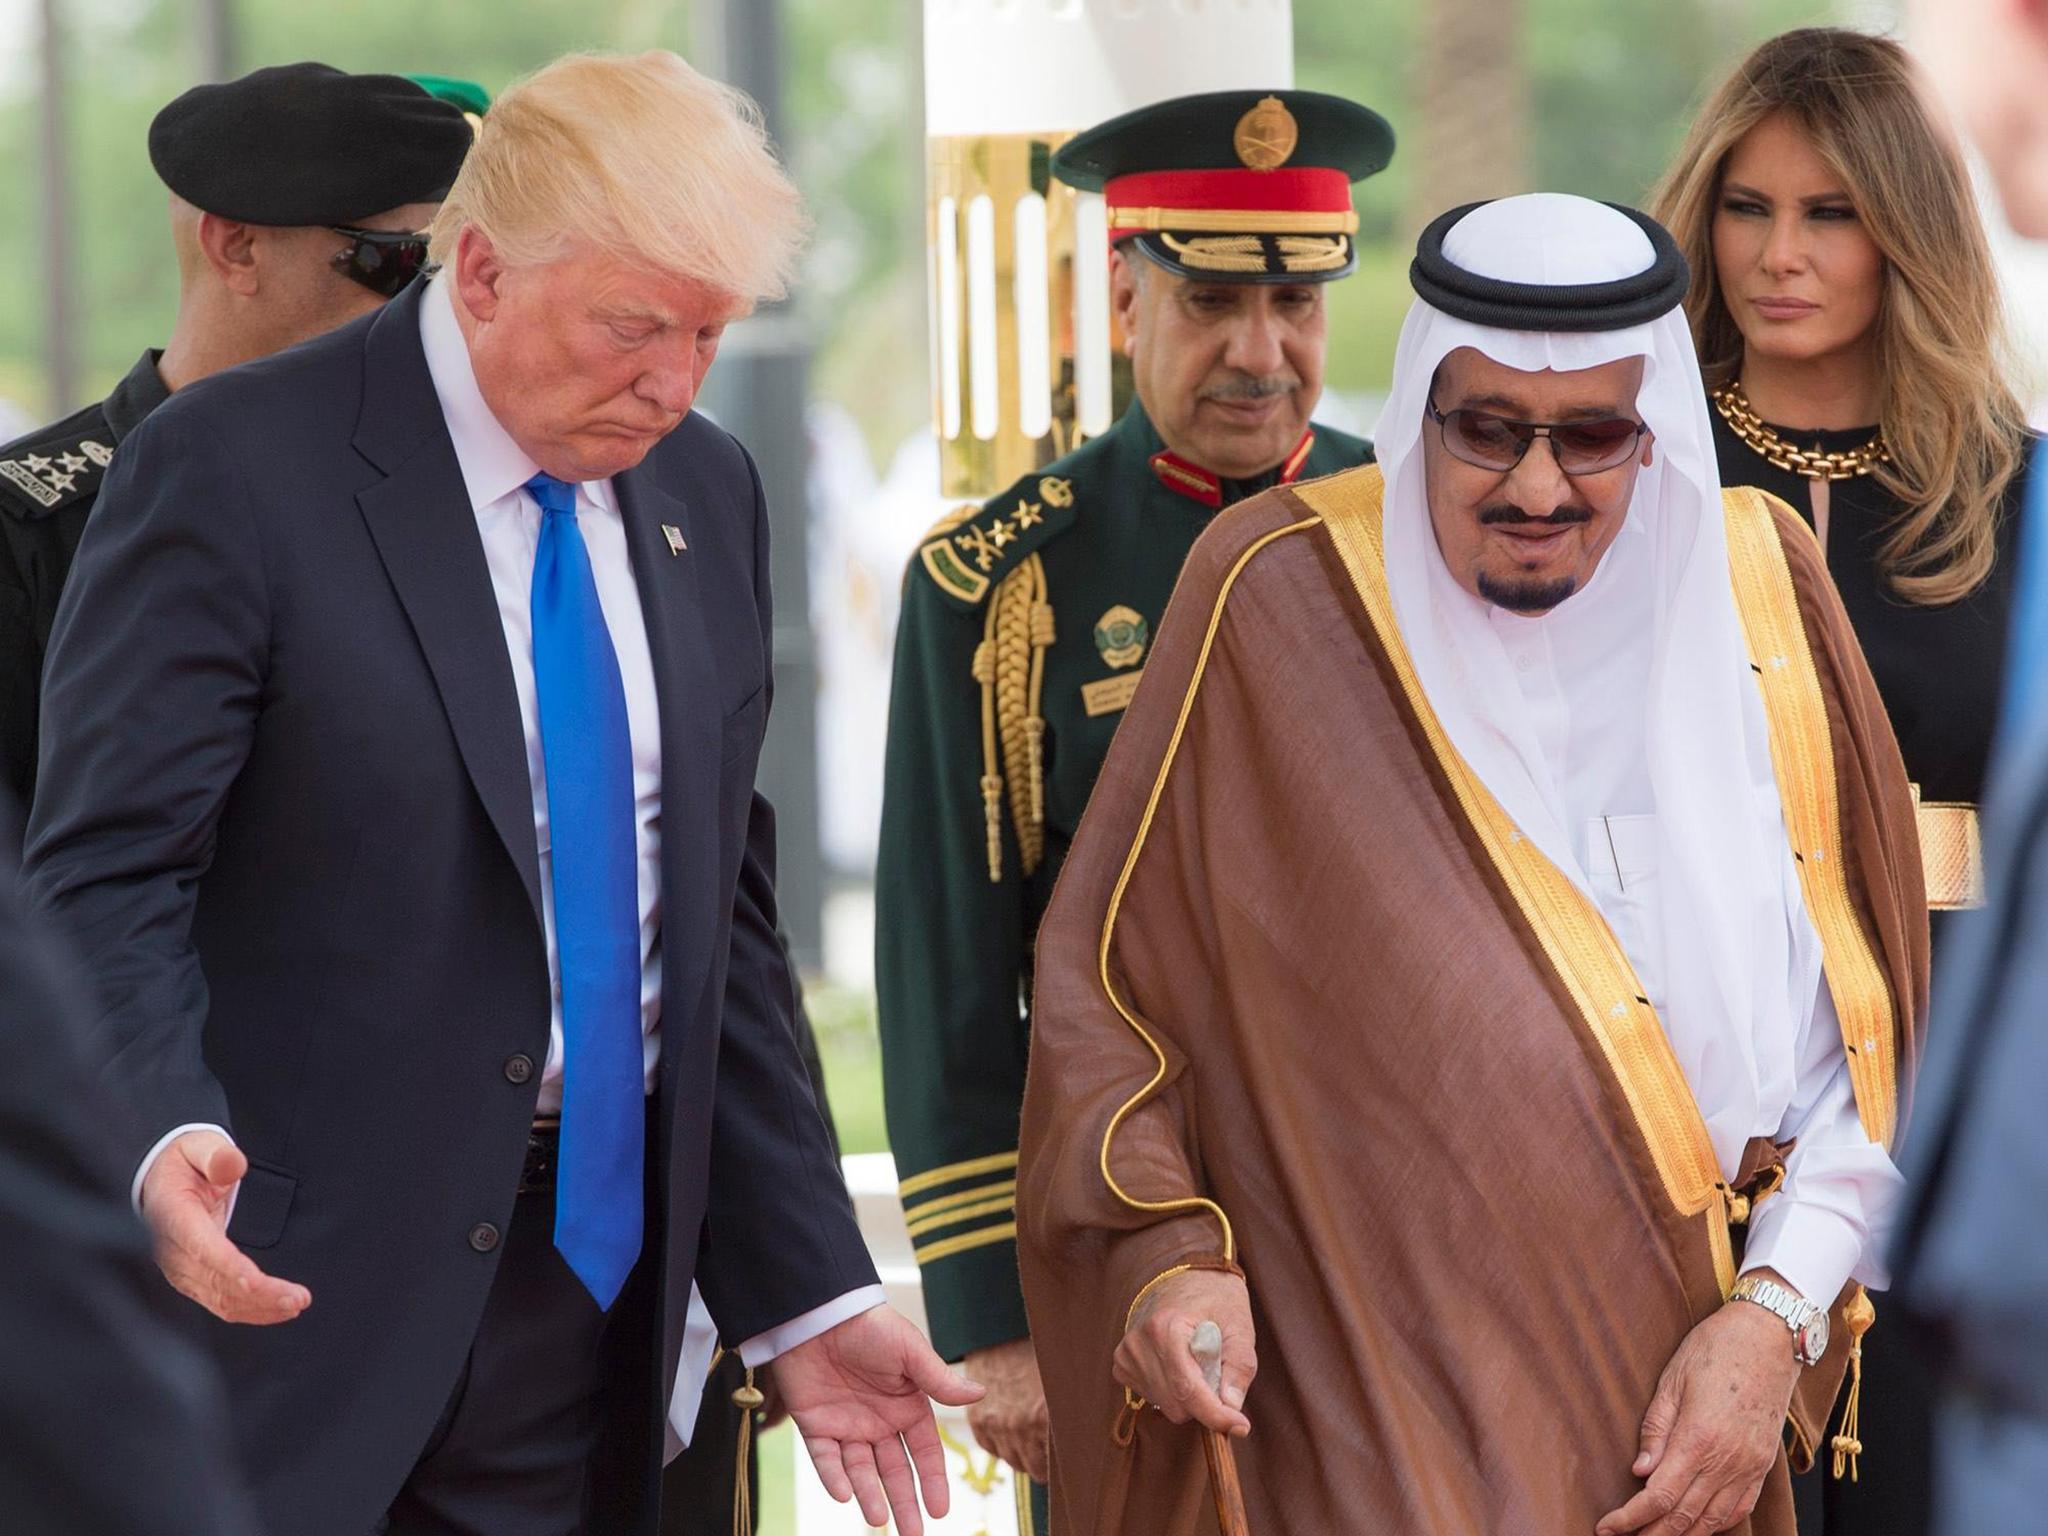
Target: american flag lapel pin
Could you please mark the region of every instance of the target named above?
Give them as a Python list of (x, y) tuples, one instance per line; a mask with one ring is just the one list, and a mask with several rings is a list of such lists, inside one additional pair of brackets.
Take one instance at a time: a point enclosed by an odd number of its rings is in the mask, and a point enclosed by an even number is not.
[(672, 556), (678, 556), (687, 550), (687, 544), (680, 528), (674, 525), (662, 524), (661, 528)]

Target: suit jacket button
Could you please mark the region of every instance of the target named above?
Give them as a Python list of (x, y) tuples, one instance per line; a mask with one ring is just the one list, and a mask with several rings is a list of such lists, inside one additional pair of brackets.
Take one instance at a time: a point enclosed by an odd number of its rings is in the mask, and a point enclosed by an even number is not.
[(468, 1235), (469, 1245), (478, 1253), (487, 1253), (495, 1249), (500, 1240), (499, 1228), (489, 1223), (480, 1223), (472, 1227)]
[(513, 1084), (523, 1084), (530, 1080), (534, 1072), (534, 1063), (531, 1057), (523, 1053), (516, 1053), (506, 1059), (503, 1065), (503, 1073), (507, 1081)]

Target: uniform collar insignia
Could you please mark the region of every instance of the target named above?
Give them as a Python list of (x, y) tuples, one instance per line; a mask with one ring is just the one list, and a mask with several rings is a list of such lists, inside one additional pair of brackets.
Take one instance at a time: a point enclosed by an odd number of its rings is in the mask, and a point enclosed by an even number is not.
[(1222, 500), (1221, 482), (1217, 476), (1168, 450), (1163, 449), (1150, 456), (1149, 463), (1155, 475), (1167, 488), (1213, 509), (1220, 508)]
[[(1213, 509), (1221, 508), (1223, 497), (1222, 481), (1215, 474), (1163, 448), (1151, 456), (1148, 463), (1163, 486)], [(1314, 433), (1310, 427), (1279, 467), (1278, 484), (1291, 484), (1298, 478), (1313, 447)]]

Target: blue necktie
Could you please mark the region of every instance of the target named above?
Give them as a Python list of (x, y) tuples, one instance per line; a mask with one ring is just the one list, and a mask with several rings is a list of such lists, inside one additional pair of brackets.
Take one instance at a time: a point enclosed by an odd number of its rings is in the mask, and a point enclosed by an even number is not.
[(645, 1111), (635, 810), (630, 739), (622, 679), (575, 511), (575, 487), (542, 473), (525, 484), (543, 513), (531, 589), (534, 671), (548, 801), (556, 939), (561, 983), (564, 1068), (554, 1245), (603, 1310), (614, 1302), (642, 1247)]

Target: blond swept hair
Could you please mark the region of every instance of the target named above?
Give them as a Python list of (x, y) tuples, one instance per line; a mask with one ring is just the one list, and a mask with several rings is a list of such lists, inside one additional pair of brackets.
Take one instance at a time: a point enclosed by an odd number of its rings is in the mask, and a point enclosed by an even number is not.
[(754, 303), (786, 294), (807, 227), (798, 192), (773, 152), (758, 108), (744, 93), (701, 74), (673, 52), (651, 51), (634, 55), (579, 53), (564, 56), (507, 88), (480, 123), (475, 142), (431, 226), (431, 259), (447, 262), (464, 227), (475, 227), (509, 265), (546, 263), (584, 246), (723, 290)]
[(1763, 119), (1784, 113), (1835, 173), (1883, 259), (1883, 289), (1875, 328), (1881, 428), (1893, 459), (1875, 475), (1905, 507), (1879, 549), (1879, 566), (1895, 593), (1913, 604), (1934, 606), (1962, 599), (1985, 582), (1995, 563), (2001, 499), (2025, 456), (2024, 413), (2007, 379), (2005, 330), (1999, 291), (1976, 199), (1951, 135), (1930, 119), (1903, 48), (1889, 39), (1832, 27), (1786, 32), (1758, 47), (1708, 100), (1651, 200), (1651, 212), (1672, 232), (1692, 267), (1686, 308), (1708, 388), (1739, 375), (1744, 342), (1718, 288), (1711, 240), (1723, 169), (1731, 150)]

